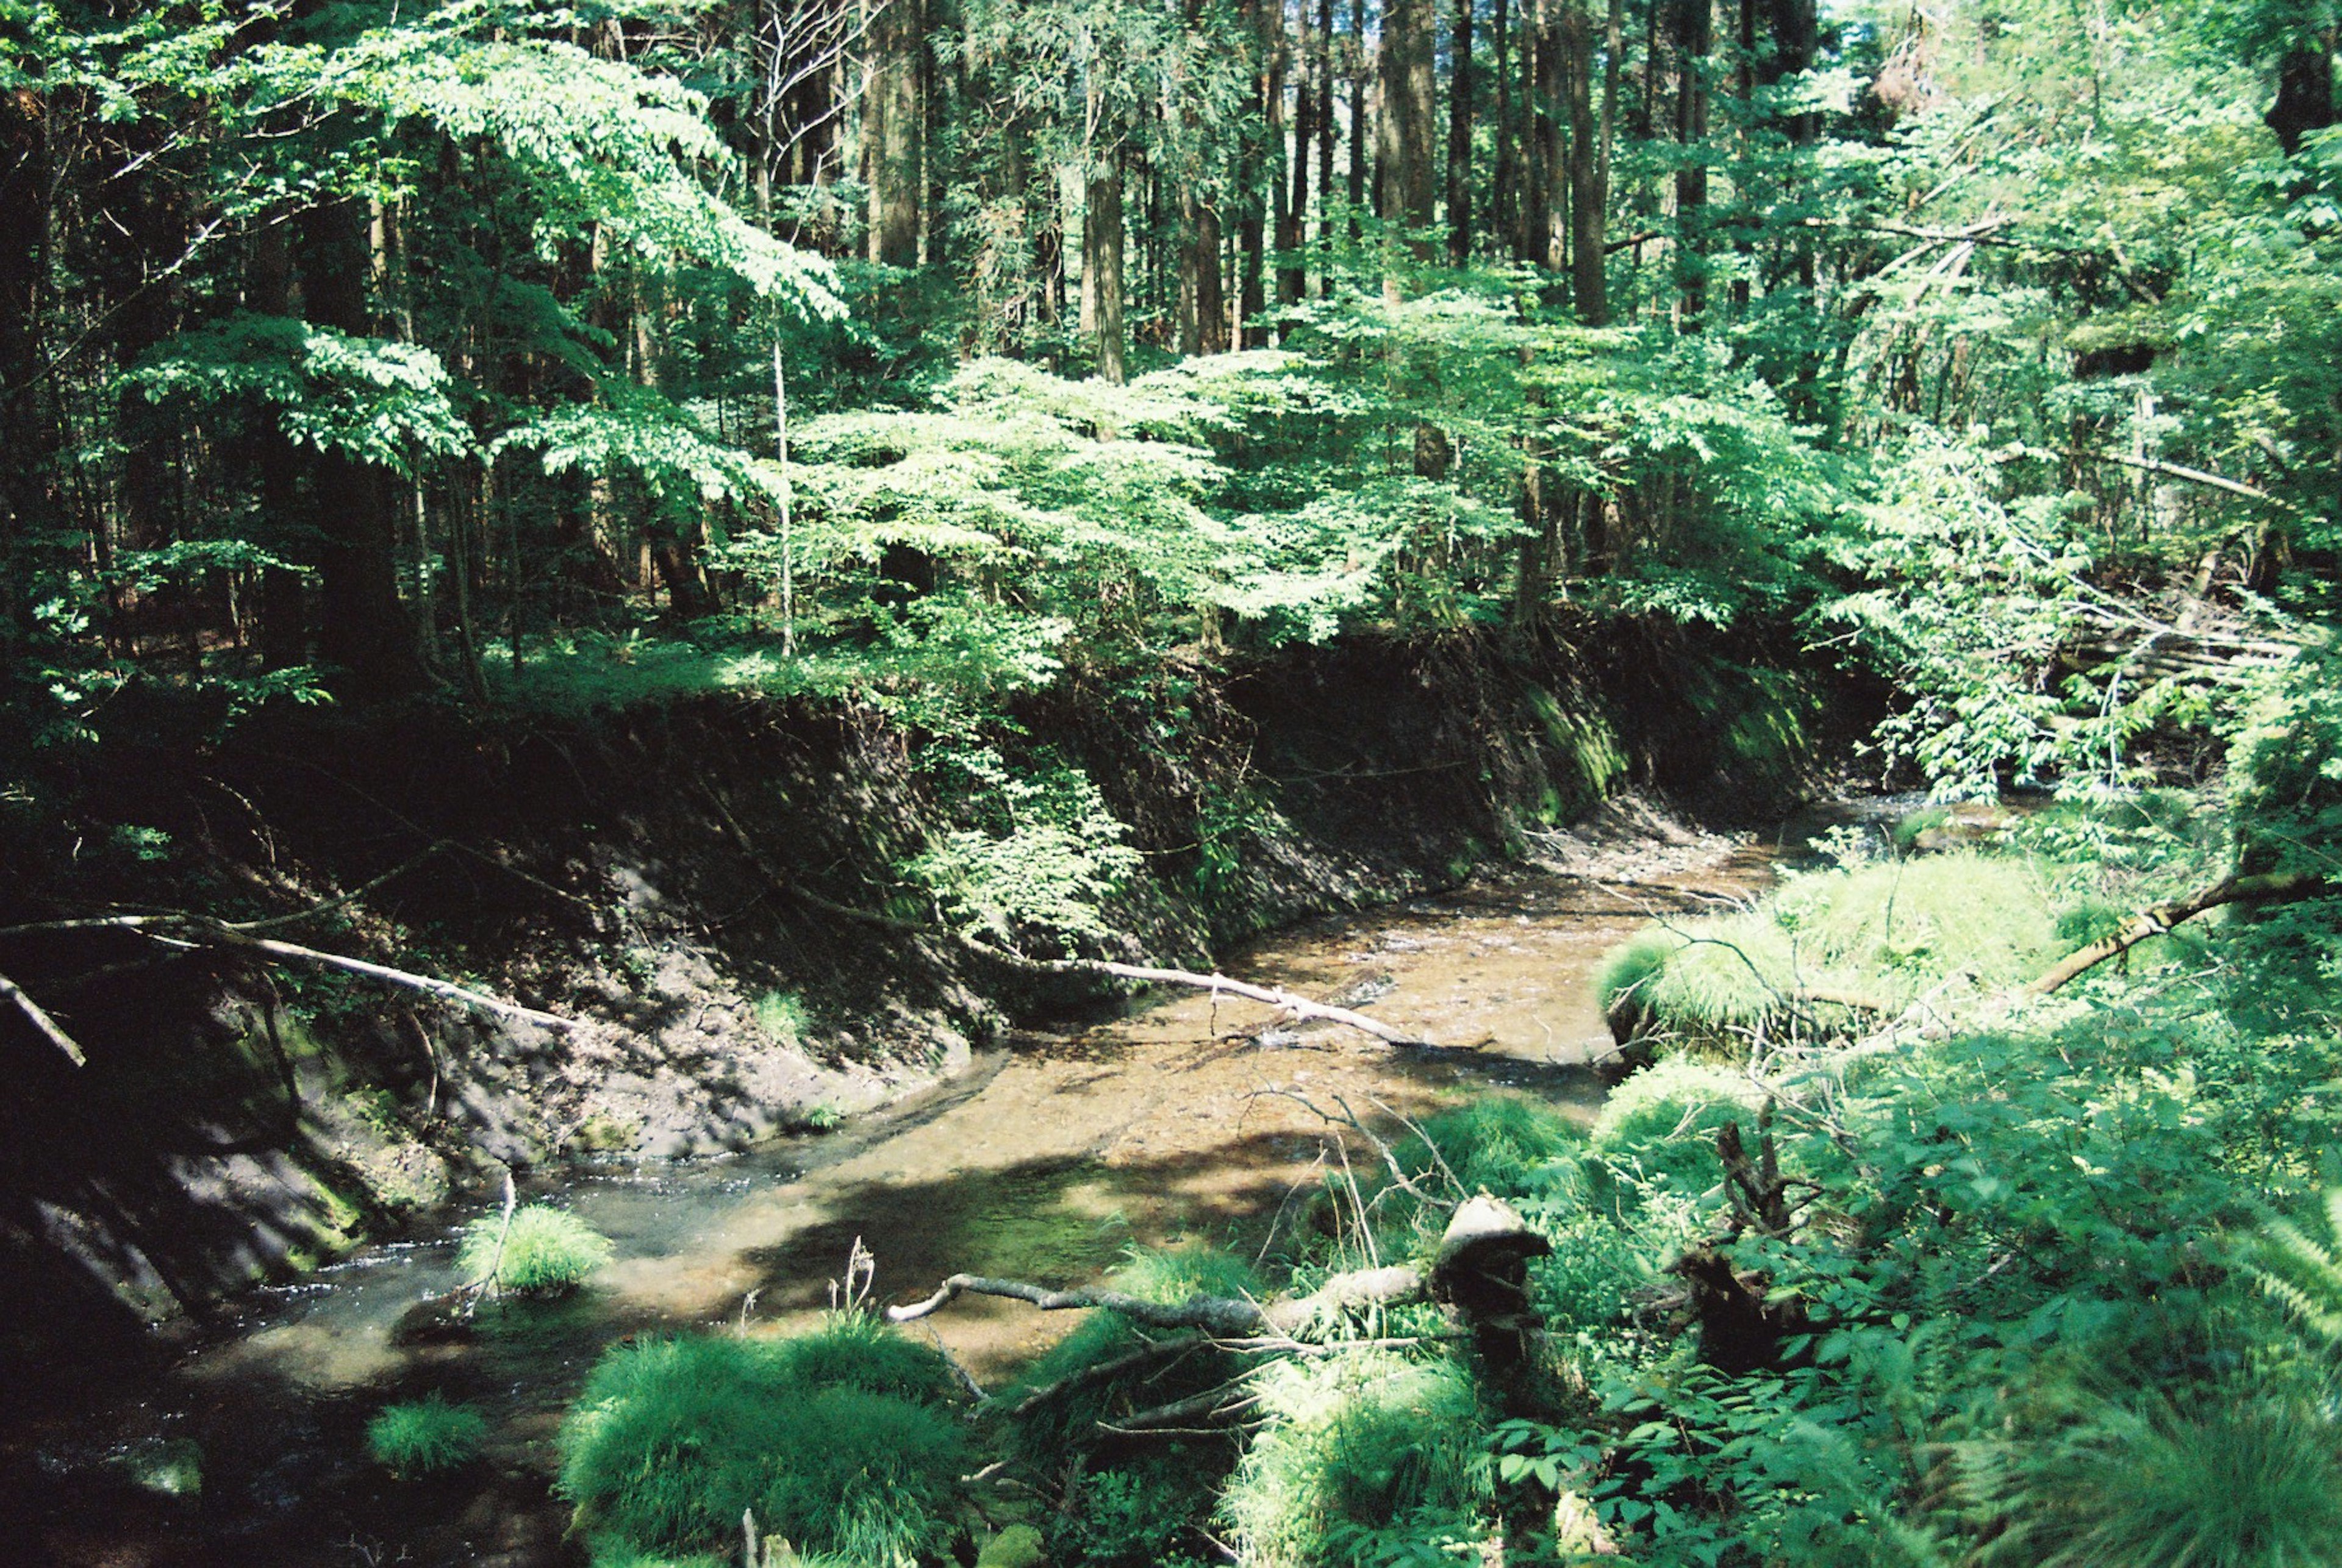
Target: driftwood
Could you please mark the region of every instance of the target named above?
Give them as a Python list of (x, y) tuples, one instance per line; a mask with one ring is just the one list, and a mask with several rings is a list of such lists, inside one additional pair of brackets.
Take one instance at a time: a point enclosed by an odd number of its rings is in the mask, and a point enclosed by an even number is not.
[(2234, 904), (2264, 904), (2294, 902), (2337, 891), (2327, 877), (2307, 872), (2253, 874), (2232, 874), (2205, 889), (2135, 914), (2121, 930), (2076, 951), (2023, 989), (2030, 996), (2047, 996), (2091, 969), (2144, 942), (2213, 909)]

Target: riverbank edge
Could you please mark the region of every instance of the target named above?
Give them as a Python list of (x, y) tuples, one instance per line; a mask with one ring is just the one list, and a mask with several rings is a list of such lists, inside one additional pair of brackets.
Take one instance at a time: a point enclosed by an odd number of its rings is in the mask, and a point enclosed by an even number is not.
[[(270, 913), (311, 906), (396, 874), (305, 934), (321, 947), (477, 983), (589, 1025), (568, 1033), (457, 1011), (339, 977), (197, 955), (76, 997), (71, 1021), (93, 1060), (75, 1070), (12, 1037), (22, 1072), (4, 1184), (5, 1272), (32, 1323), (59, 1312), (137, 1337), (166, 1322), (195, 1328), (240, 1286), (296, 1274), (434, 1213), (499, 1172), (575, 1155), (714, 1154), (869, 1111), (953, 1073), (1012, 1023), (1114, 1005), (1096, 982), (1006, 973), (919, 924), (896, 870), (950, 814), (921, 767), (919, 734), (868, 707), (713, 695), (655, 706), (572, 715), (425, 710), (262, 714), (216, 746), (119, 760), (79, 797), (82, 835), (132, 827), (185, 849), (160, 864), (82, 878), (81, 898), (188, 909), (237, 895)], [(1048, 747), (1095, 779), (1147, 866), (1109, 911), (1125, 957), (1198, 964), (1259, 931), (1450, 885), (1626, 790), (1672, 801), (1703, 821), (1755, 820), (1805, 794), (1867, 720), (1866, 692), (1790, 674), (1781, 644), (1630, 624), (1601, 641), (1352, 640), (1188, 670), (1135, 701), (1076, 674), (1023, 705), (1004, 746)], [(15, 978), (45, 986), (112, 954), (59, 947)], [(46, 1336), (12, 1326), (5, 1349), (38, 1358)]]

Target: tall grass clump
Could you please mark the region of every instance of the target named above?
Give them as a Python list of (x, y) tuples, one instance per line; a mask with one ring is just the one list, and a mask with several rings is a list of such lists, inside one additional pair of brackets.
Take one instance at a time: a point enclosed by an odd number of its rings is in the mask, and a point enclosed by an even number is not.
[(1475, 1534), (1493, 1499), (1490, 1461), (1476, 1400), (1468, 1376), (1453, 1362), (1413, 1363), (1388, 1354), (1363, 1353), (1316, 1361), (1272, 1363), (1255, 1376), (1268, 1423), (1247, 1449), (1223, 1495), (1221, 1515), (1243, 1562), (1259, 1568), (1306, 1568), (1377, 1553), (1374, 1542)]
[(1523, 1095), (1491, 1092), (1424, 1119), (1394, 1153), (1412, 1180), (1451, 1175), (1466, 1194), (1483, 1192), (1504, 1197), (1529, 1196), (1572, 1181), (1586, 1132), (1556, 1109)]
[(366, 1431), (367, 1451), (375, 1461), (404, 1478), (460, 1469), (477, 1456), (487, 1428), (485, 1415), (467, 1405), (450, 1403), (437, 1392), (420, 1400), (388, 1404), (369, 1422)]
[(1697, 1193), (1723, 1180), (1723, 1170), (1715, 1147), (1715, 1134), (1727, 1122), (1746, 1119), (1762, 1097), (1745, 1075), (1729, 1068), (1669, 1058), (1630, 1075), (1614, 1090), (1598, 1117), (1588, 1146), (1606, 1168), (1646, 1183), (1662, 1183), (1675, 1192)]
[(2037, 975), (2071, 944), (2049, 884), (2029, 861), (2017, 856), (1958, 852), (1796, 875), (1750, 911), (1645, 927), (1611, 950), (1597, 974), (1597, 995), (1620, 1033), (1722, 1044), (1792, 1017), (1827, 1023), (1851, 1015), (1848, 999), (1893, 1011), (1936, 987), (1990, 990), (2018, 984)]
[(2186, 1408), (2161, 1394), (2097, 1407), (2061, 1433), (1988, 1457), (1985, 1464), (2006, 1511), (2007, 1526), (1985, 1552), (1987, 1562), (2037, 1568), (2093, 1568), (2117, 1563), (2149, 1568), (2324, 1568), (2342, 1562), (2342, 1451), (2334, 1423), (2304, 1402), (2254, 1390), (2215, 1390)]
[(457, 1269), (467, 1280), (489, 1281), (498, 1293), (539, 1296), (559, 1295), (577, 1289), (613, 1255), (612, 1243), (572, 1213), (545, 1204), (528, 1204), (513, 1212), (508, 1228), (502, 1214), (485, 1215), (466, 1226), (457, 1256)]
[(613, 1550), (679, 1553), (720, 1549), (737, 1536), (743, 1513), (752, 1509), (766, 1533), (786, 1537), (804, 1550), (879, 1565), (931, 1553), (945, 1545), (960, 1474), (968, 1467), (965, 1435), (945, 1402), (949, 1369), (937, 1354), (868, 1321), (841, 1315), (811, 1335), (775, 1342), (710, 1334), (647, 1339), (614, 1346), (596, 1367), (561, 1431), (560, 1492), (575, 1504), (578, 1526)]

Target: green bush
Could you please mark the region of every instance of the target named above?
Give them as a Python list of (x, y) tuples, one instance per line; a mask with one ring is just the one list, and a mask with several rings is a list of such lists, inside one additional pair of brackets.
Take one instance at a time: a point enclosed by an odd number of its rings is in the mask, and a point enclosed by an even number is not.
[(572, 1213), (542, 1204), (528, 1204), (513, 1213), (508, 1231), (501, 1213), (474, 1220), (465, 1229), (457, 1257), (457, 1269), (467, 1280), (485, 1280), (493, 1271), (495, 1287), (501, 1292), (523, 1295), (558, 1295), (576, 1289), (613, 1255), (611, 1243)]
[(486, 1431), (486, 1418), (468, 1405), (451, 1403), (435, 1392), (422, 1400), (395, 1403), (385, 1407), (369, 1422), (366, 1431), (367, 1448), (373, 1458), (401, 1476), (416, 1476), (460, 1468), (476, 1457)]
[(866, 1320), (838, 1316), (814, 1334), (777, 1342), (713, 1334), (648, 1339), (615, 1346), (598, 1363), (561, 1431), (560, 1492), (575, 1504), (581, 1528), (639, 1550), (686, 1553), (720, 1547), (736, 1537), (743, 1512), (752, 1509), (766, 1533), (786, 1537), (807, 1553), (833, 1553), (859, 1563), (885, 1563), (938, 1549), (966, 1458), (965, 1436), (942, 1401), (950, 1375), (940, 1356)]
[(1491, 1463), (1475, 1393), (1467, 1375), (1452, 1362), (1412, 1363), (1390, 1355), (1361, 1353), (1311, 1362), (1275, 1362), (1256, 1375), (1268, 1422), (1247, 1450), (1223, 1496), (1221, 1515), (1244, 1562), (1260, 1568), (1311, 1568), (1353, 1556), (1360, 1537), (1403, 1529), (1415, 1535), (1436, 1532), (1441, 1524), (1469, 1532), (1494, 1499)]
[(1669, 1058), (1634, 1074), (1617, 1086), (1602, 1110), (1590, 1141), (1591, 1149), (1612, 1169), (1665, 1183), (1677, 1192), (1700, 1193), (1721, 1180), (1723, 1173), (1714, 1144), (1714, 1134), (1726, 1122), (1746, 1119), (1762, 1097), (1746, 1075), (1727, 1068)]

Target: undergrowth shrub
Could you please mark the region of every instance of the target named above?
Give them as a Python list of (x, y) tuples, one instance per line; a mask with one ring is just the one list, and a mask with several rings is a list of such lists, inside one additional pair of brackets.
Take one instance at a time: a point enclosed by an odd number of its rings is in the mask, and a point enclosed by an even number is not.
[(495, 1287), (503, 1293), (549, 1297), (575, 1290), (612, 1257), (612, 1243), (573, 1213), (544, 1204), (527, 1204), (514, 1211), (508, 1229), (501, 1213), (484, 1216), (467, 1224), (457, 1253), (457, 1270), (468, 1280), (485, 1280), (493, 1272)]
[(467, 1405), (451, 1403), (435, 1392), (420, 1400), (388, 1404), (369, 1422), (366, 1431), (367, 1450), (374, 1459), (404, 1478), (462, 1468), (477, 1456), (488, 1425), (483, 1413)]
[(1669, 1058), (1631, 1074), (1614, 1090), (1599, 1115), (1588, 1145), (1610, 1174), (1623, 1174), (1681, 1193), (1699, 1193), (1723, 1179), (1722, 1167), (1715, 1148), (1715, 1133), (1727, 1122), (1747, 1120), (1762, 1097), (1746, 1075), (1733, 1069)]
[(1268, 1424), (1253, 1439), (1223, 1495), (1221, 1515), (1244, 1562), (1263, 1568), (1317, 1568), (1328, 1563), (1373, 1560), (1395, 1538), (1467, 1540), (1477, 1533), (1493, 1502), (1492, 1463), (1474, 1390), (1466, 1373), (1453, 1362), (1413, 1363), (1385, 1353), (1364, 1352), (1314, 1361), (1273, 1363), (1255, 1375)]
[(781, 1341), (705, 1334), (640, 1340), (614, 1346), (596, 1365), (562, 1429), (559, 1491), (575, 1504), (579, 1526), (591, 1534), (636, 1550), (686, 1553), (718, 1547), (736, 1538), (743, 1513), (752, 1509), (766, 1533), (787, 1538), (808, 1553), (830, 1553), (856, 1563), (884, 1564), (932, 1553), (945, 1544), (967, 1453), (965, 1433), (944, 1403), (950, 1373), (939, 1355), (868, 1321), (845, 1316), (807, 1335)]

